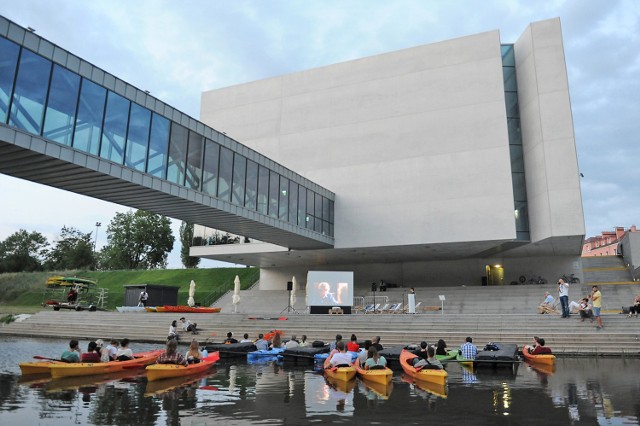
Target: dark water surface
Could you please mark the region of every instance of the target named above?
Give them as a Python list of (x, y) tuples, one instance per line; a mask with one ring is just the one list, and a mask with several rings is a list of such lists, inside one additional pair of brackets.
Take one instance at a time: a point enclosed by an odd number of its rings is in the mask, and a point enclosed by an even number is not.
[[(359, 424), (395, 424), (520, 425), (549, 425), (640, 424), (640, 359), (598, 358), (559, 358), (554, 372), (538, 371), (524, 362), (516, 370), (483, 368), (473, 373), (456, 364), (448, 365), (449, 379), (445, 388), (415, 384), (400, 371), (395, 371), (391, 388), (386, 389), (370, 388), (358, 378), (345, 386), (329, 383), (310, 366), (280, 365), (276, 363), (248, 364), (243, 358), (222, 361), (205, 375), (160, 382), (147, 383), (143, 370), (126, 377), (118, 376), (75, 378), (56, 380), (21, 377), (18, 362), (33, 361), (33, 354), (56, 358), (64, 349), (68, 341), (0, 337), (0, 425), (68, 425), (72, 424), (113, 425), (301, 424), (326, 423)], [(135, 352), (158, 347), (133, 343), (131, 347)], [(88, 342), (80, 342), (83, 350)]]

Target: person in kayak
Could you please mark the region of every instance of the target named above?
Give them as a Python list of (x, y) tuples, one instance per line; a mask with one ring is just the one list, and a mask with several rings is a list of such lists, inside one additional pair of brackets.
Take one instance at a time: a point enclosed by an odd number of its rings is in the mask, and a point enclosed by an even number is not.
[(120, 346), (117, 351), (116, 355), (116, 359), (119, 361), (126, 361), (134, 359), (132, 350), (128, 347), (130, 341), (126, 338), (125, 338), (120, 342)]
[(336, 348), (339, 352), (334, 353), (330, 356), (329, 361), (332, 367), (345, 365), (349, 366), (352, 362), (352, 358), (351, 354), (347, 353), (346, 346), (343, 341), (339, 341)]
[(81, 352), (78, 340), (72, 339), (69, 344), (69, 348), (63, 352), (61, 356), (61, 360), (68, 363), (76, 363), (80, 362)]
[(177, 341), (174, 339), (170, 339), (167, 343), (165, 351), (159, 356), (156, 362), (158, 364), (175, 364), (187, 366), (188, 362), (182, 354), (177, 351)]
[(91, 341), (88, 345), (87, 351), (81, 355), (81, 362), (92, 363), (97, 363), (101, 362), (100, 354), (97, 351), (97, 344), (95, 341)]
[(189, 349), (186, 354), (186, 358), (188, 363), (190, 364), (199, 363), (203, 356), (202, 352), (199, 349), (199, 345), (197, 340), (193, 339), (191, 342)]

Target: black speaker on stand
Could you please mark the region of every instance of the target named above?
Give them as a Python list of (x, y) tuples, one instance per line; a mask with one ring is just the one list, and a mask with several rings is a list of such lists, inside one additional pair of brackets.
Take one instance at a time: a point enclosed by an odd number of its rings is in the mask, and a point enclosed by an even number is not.
[(286, 311), (289, 313), (293, 312), (297, 314), (299, 313), (291, 306), (291, 293), (293, 289), (293, 283), (294, 282), (290, 281), (288, 282), (287, 283), (287, 289), (289, 294), (288, 296), (288, 300), (287, 307), (286, 307), (279, 313), (281, 314), (285, 312)]
[(376, 312), (376, 298), (377, 284), (378, 283), (374, 282), (371, 285), (371, 290), (373, 294), (373, 308), (371, 312), (375, 314)]

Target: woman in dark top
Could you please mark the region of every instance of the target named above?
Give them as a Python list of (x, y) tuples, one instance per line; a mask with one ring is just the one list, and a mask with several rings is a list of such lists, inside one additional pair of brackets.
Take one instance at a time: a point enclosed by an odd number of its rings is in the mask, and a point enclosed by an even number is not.
[(437, 343), (436, 351), (436, 355), (447, 355), (447, 347), (446, 343), (443, 339), (439, 339)]

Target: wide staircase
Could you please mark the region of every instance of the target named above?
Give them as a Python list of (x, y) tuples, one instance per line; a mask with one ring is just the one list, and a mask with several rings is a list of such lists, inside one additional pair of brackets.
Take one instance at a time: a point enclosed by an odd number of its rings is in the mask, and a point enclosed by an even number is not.
[[(576, 314), (564, 320), (558, 315), (540, 315), (535, 312), (545, 290), (557, 295), (555, 283), (544, 285), (527, 285), (492, 287), (444, 287), (416, 288), (417, 299), (421, 304), (417, 314), (363, 313), (348, 315), (310, 315), (306, 309), (304, 292), (298, 291), (293, 310), (289, 309), (288, 291), (263, 291), (254, 289), (241, 292), (239, 305), (234, 306), (231, 302), (231, 295), (227, 295), (215, 304), (223, 309), (219, 314), (184, 314), (202, 330), (198, 336), (183, 333), (183, 342), (195, 337), (201, 342), (221, 342), (230, 330), (239, 340), (245, 332), (254, 340), (258, 334), (277, 329), (284, 331), (286, 337), (306, 335), (309, 340), (332, 341), (338, 333), (347, 338), (354, 332), (360, 341), (379, 334), (385, 347), (428, 341), (434, 342), (443, 337), (452, 348), (461, 344), (466, 336), (471, 336), (479, 347), (491, 342), (529, 343), (534, 335), (544, 337), (557, 354), (640, 356), (640, 320), (620, 314), (621, 307), (630, 303), (627, 292), (640, 293), (640, 285), (606, 285), (602, 288), (604, 311), (603, 320), (605, 329), (598, 331), (590, 321), (581, 322)], [(44, 310), (23, 321), (10, 324), (0, 328), (0, 334), (88, 339), (117, 337), (127, 337), (134, 342), (165, 342), (170, 322), (182, 314), (160, 313), (81, 312)], [(400, 302), (407, 293), (397, 288), (376, 294), (376, 298), (387, 297), (388, 303)], [(590, 283), (572, 285), (569, 299), (576, 300), (590, 289)], [(439, 295), (445, 295), (444, 310), (435, 310), (440, 304)], [(368, 297), (373, 295), (362, 292), (359, 297)]]
[(635, 284), (632, 279), (631, 274), (625, 264), (622, 256), (596, 256), (592, 257), (586, 257), (582, 258), (583, 269), (585, 280), (588, 285), (616, 285)]

